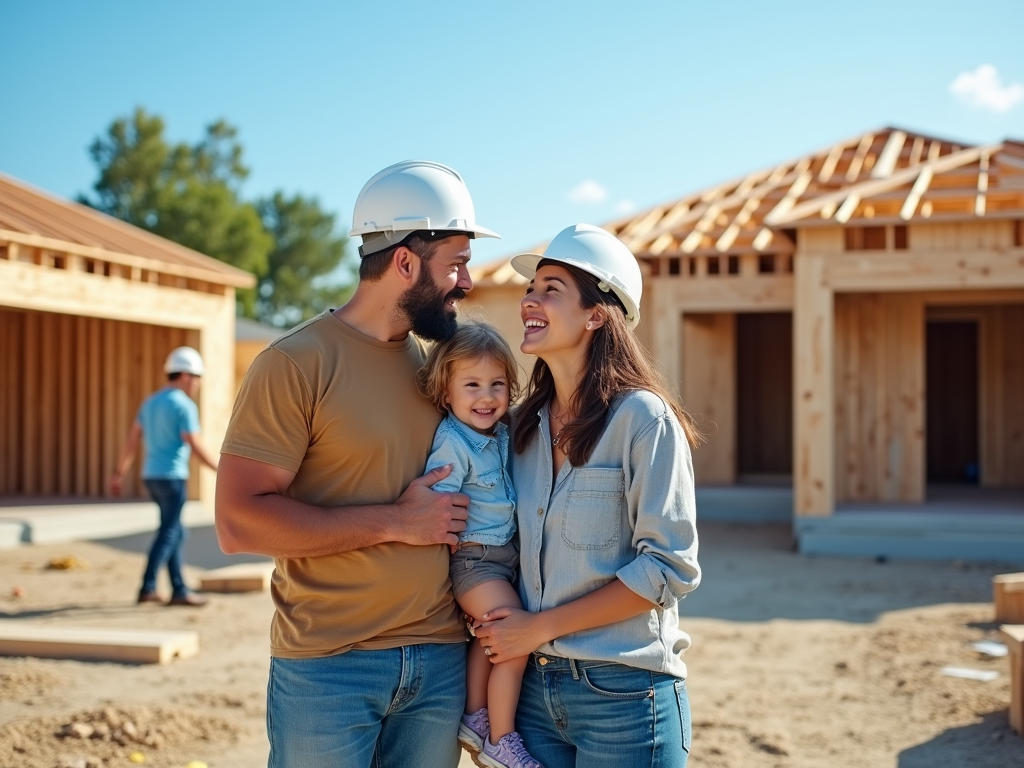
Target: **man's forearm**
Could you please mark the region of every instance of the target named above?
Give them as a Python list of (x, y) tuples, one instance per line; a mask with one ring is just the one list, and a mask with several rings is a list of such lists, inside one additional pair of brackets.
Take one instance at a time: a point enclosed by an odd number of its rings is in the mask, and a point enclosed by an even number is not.
[(314, 557), (345, 552), (396, 540), (393, 523), (395, 512), (393, 505), (363, 505), (329, 509), (306, 504), (280, 494), (271, 493), (251, 497), (242, 505), (225, 502), (218, 498), (216, 506), (216, 528), (221, 547), (227, 553), (245, 552), (284, 558)]

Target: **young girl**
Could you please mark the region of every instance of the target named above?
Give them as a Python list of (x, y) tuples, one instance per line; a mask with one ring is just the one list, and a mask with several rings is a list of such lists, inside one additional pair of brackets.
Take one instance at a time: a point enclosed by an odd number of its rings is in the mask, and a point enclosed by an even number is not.
[[(450, 573), (455, 597), (463, 611), (477, 621), (491, 609), (522, 606), (514, 587), (519, 550), (515, 539), (515, 493), (508, 470), (509, 430), (502, 420), (517, 392), (517, 364), (507, 343), (493, 327), (479, 322), (461, 325), (451, 339), (434, 347), (418, 377), (421, 391), (446, 415), (436, 432), (426, 471), (450, 463), (452, 474), (433, 486), (434, 491), (463, 493), (470, 498), (466, 530), (460, 534), (460, 546), (451, 555)], [(459, 730), (459, 740), (470, 752), (478, 752), (478, 763), (493, 768), (544, 768), (528, 754), (513, 725), (527, 656), (520, 656), (492, 666), (487, 651), (476, 641), (470, 645), (467, 672), (467, 703)]]

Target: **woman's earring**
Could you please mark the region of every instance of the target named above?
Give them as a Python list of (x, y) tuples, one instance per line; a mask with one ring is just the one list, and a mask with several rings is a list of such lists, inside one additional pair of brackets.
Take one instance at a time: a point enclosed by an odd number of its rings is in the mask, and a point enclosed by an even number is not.
[(586, 329), (589, 330), (591, 330), (593, 326), (593, 324), (592, 322), (588, 322), (586, 325)]

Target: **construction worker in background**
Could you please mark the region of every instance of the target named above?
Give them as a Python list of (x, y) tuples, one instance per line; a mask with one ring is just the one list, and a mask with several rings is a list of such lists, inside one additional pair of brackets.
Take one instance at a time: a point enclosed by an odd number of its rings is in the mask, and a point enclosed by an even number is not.
[(167, 565), (173, 593), (167, 605), (184, 606), (201, 606), (207, 602), (206, 598), (189, 591), (183, 579), (181, 552), (186, 531), (180, 520), (187, 493), (190, 457), (193, 450), (199, 460), (216, 472), (219, 461), (200, 443), (198, 409), (195, 401), (205, 369), (202, 356), (192, 347), (179, 347), (170, 353), (164, 367), (169, 383), (143, 401), (129, 433), (109, 484), (112, 495), (121, 496), (124, 476), (134, 459), (141, 439), (145, 444), (145, 457), (141, 477), (160, 511), (160, 526), (151, 548), (137, 603), (163, 602), (155, 587), (161, 566)]

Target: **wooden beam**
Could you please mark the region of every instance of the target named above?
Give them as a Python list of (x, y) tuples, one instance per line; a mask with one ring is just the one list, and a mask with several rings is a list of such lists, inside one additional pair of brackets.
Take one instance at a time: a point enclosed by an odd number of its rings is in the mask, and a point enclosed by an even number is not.
[(979, 170), (977, 182), (977, 192), (974, 209), (975, 215), (981, 217), (985, 215), (986, 203), (986, 193), (988, 189), (989, 173), (988, 175), (989, 163), (989, 154), (982, 154), (979, 160)]
[(146, 663), (168, 664), (176, 658), (182, 659), (197, 655), (199, 647), (198, 633), (194, 632), (83, 628), (66, 628), (17, 620), (0, 620), (0, 656), (30, 656), (40, 658), (73, 659), (139, 664)]
[(0, 242), (12, 243), (39, 249), (44, 249), (64, 254), (71, 254), (114, 264), (152, 270), (165, 274), (196, 278), (240, 288), (254, 287), (256, 280), (255, 276), (233, 268), (228, 272), (221, 272), (206, 268), (181, 264), (111, 251), (105, 249), (71, 243), (51, 238), (4, 229), (0, 229)]
[(798, 249), (795, 261), (794, 318), (794, 418), (795, 422), (794, 467), (795, 514), (799, 516), (827, 516), (832, 514), (834, 501), (833, 320), (833, 295), (826, 281), (826, 259), (825, 254)]
[(924, 137), (916, 136), (912, 145), (910, 156), (910, 165), (912, 166), (916, 165), (920, 162), (923, 155), (925, 142)]
[(849, 221), (861, 201), (861, 197), (856, 193), (851, 193), (846, 198), (835, 214), (835, 220), (840, 223), (845, 223)]
[(664, 301), (677, 312), (684, 310), (688, 312), (751, 312), (790, 311), (793, 306), (793, 276), (786, 274), (772, 274), (753, 277), (737, 276), (708, 276), (702, 279), (680, 279), (672, 277), (652, 278), (651, 285), (657, 285), (659, 303)]
[(874, 140), (874, 134), (868, 133), (862, 137), (850, 165), (847, 170), (846, 179), (849, 182), (855, 182), (859, 176), (864, 164), (865, 160)]
[(906, 221), (912, 218), (922, 196), (928, 188), (933, 175), (933, 171), (931, 167), (925, 166), (921, 171), (905, 201), (900, 212), (900, 217)]
[(903, 131), (896, 130), (891, 133), (884, 146), (875, 165), (871, 171), (871, 177), (877, 179), (890, 177), (895, 170), (907, 136)]
[(202, 327), (209, 316), (217, 314), (226, 300), (226, 296), (121, 280), (113, 285), (109, 277), (82, 272), (76, 273), (35, 267), (24, 263), (0, 261), (0, 306), (24, 309), (193, 328)]
[(871, 292), (927, 290), (951, 290), (971, 288), (1010, 289), (1024, 288), (1024, 254), (1017, 255), (995, 252), (960, 250), (921, 252), (909, 251), (837, 253), (830, 257), (824, 268), (828, 285), (835, 291), (850, 292), (866, 291)]
[[(889, 178), (865, 181), (852, 187), (821, 195), (797, 205), (784, 216), (775, 217), (770, 214), (764, 219), (767, 226), (781, 226), (818, 213), (829, 203), (839, 204), (854, 194), (863, 199), (911, 183), (918, 177), (921, 171), (921, 165), (897, 170)], [(957, 153), (930, 160), (929, 164), (934, 174), (940, 174), (976, 162), (983, 153), (995, 153), (1002, 145), (968, 148)]]
[(818, 176), (819, 183), (824, 184), (828, 184), (835, 172), (835, 170), (849, 143), (842, 143), (836, 145), (831, 149), (824, 162)]

